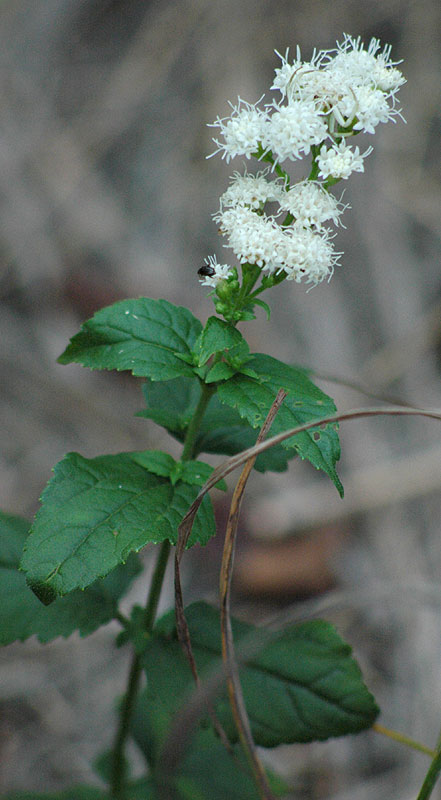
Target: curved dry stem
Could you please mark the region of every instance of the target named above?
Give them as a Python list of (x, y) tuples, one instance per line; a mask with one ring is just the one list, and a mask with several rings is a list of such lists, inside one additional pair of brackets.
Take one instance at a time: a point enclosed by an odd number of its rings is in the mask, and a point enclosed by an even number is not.
[[(220, 576), (221, 626), (222, 654), (227, 673), (227, 687), (232, 711), (241, 742), (250, 763), (262, 800), (273, 800), (274, 797), (269, 786), (264, 770), (257, 753), (245, 704), (235, 654), (230, 612), (231, 585), (237, 529), (242, 499), (248, 479), (255, 462), (255, 457), (250, 457), (245, 464), (233, 494), (226, 530)], [(286, 395), (284, 390), (280, 389), (257, 438), (257, 444), (264, 440), (279, 409)]]

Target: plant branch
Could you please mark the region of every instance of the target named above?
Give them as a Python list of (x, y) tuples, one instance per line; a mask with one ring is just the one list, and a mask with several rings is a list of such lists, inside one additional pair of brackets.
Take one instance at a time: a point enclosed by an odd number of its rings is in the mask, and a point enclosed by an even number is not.
[[(112, 765), (110, 789), (110, 796), (116, 800), (120, 800), (124, 797), (125, 765), (124, 753), (126, 742), (129, 736), (131, 719), (135, 708), (142, 670), (141, 660), (139, 654), (134, 654), (130, 669), (126, 693), (123, 699), (120, 711), (120, 717), (112, 754)], [(161, 545), (149, 590), (144, 617), (144, 625), (146, 633), (151, 633), (153, 627), (170, 550), (170, 542), (166, 539)]]

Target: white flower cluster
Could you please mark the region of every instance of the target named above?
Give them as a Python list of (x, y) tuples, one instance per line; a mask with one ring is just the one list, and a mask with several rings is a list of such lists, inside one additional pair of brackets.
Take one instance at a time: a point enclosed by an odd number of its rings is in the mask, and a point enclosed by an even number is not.
[[(231, 248), (240, 262), (255, 264), (270, 274), (282, 270), (286, 272), (288, 278), (299, 282), (305, 278), (307, 283), (315, 284), (331, 276), (339, 255), (334, 252), (329, 230), (322, 223), (329, 221), (338, 224), (340, 215), (346, 207), (318, 183), (313, 181), (302, 181), (289, 190), (280, 180), (267, 181), (268, 170), (255, 176), (247, 174), (242, 176), (235, 172), (230, 186), (220, 199), (220, 210), (214, 217), (219, 226), (220, 233), (228, 238), (227, 248)], [(263, 207), (267, 200), (275, 204), (274, 215), (263, 214)], [(287, 216), (291, 216), (289, 224), (283, 224)]]
[[(282, 175), (280, 164), (302, 158), (313, 150), (316, 181), (305, 180), (289, 189), (288, 180), (268, 180), (269, 169), (256, 175), (235, 173), (230, 186), (221, 198), (219, 211), (215, 216), (222, 234), (241, 263), (256, 264), (269, 273), (285, 270), (289, 279), (315, 284), (331, 276), (340, 254), (334, 252), (329, 229), (323, 223), (339, 224), (339, 218), (345, 206), (326, 190), (328, 186), (341, 179), (345, 180), (355, 171), (364, 172), (364, 159), (372, 152), (372, 146), (363, 151), (346, 143), (348, 138), (361, 132), (374, 133), (377, 125), (401, 114), (396, 105), (396, 93), (406, 80), (390, 58), (391, 48), (387, 45), (381, 50), (379, 41), (373, 38), (365, 50), (361, 39), (346, 35), (335, 49), (314, 52), (310, 61), (302, 61), (299, 49), (291, 64), (287, 54), (282, 58), (271, 89), (280, 91), (281, 100), (259, 108), (262, 99), (253, 105), (239, 98), (229, 117), (216, 120), (212, 125), (220, 130), (219, 136), (213, 139), (219, 152), (227, 162), (237, 156), (265, 158)], [(226, 274), (226, 267), (209, 263), (216, 270), (210, 286)], [(275, 204), (271, 214), (265, 213), (265, 203)]]

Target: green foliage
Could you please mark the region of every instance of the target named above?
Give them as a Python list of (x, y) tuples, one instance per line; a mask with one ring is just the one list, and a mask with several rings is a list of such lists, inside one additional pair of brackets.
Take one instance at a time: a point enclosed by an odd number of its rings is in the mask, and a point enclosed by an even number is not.
[(240, 357), (243, 361), (247, 361), (249, 350), (248, 345), (238, 330), (228, 323), (221, 320), (217, 317), (210, 317), (200, 337), (198, 350), (198, 366), (203, 366), (214, 353), (222, 353), (227, 359), (231, 358), (231, 353)]
[[(161, 769), (160, 755), (162, 746), (169, 732), (171, 719), (167, 704), (163, 705), (160, 697), (146, 690), (140, 696), (132, 724), (132, 732), (136, 741), (152, 770), (152, 782), (156, 787), (171, 790), (174, 800), (210, 800), (256, 800), (256, 787), (248, 771), (246, 762), (240, 748), (235, 747), (230, 755), (211, 729), (199, 730), (192, 736), (188, 736), (183, 744), (182, 759), (179, 760), (173, 773), (168, 770), (166, 776)], [(281, 795), (287, 792), (288, 788), (282, 780), (273, 775), (268, 775), (274, 794)]]
[[(76, 589), (84, 589), (97, 579), (106, 575), (119, 564), (125, 563), (131, 551), (138, 551), (148, 543), (157, 543), (169, 539), (174, 545), (177, 540), (177, 527), (197, 494), (199, 487), (180, 481), (173, 486), (170, 480), (151, 473), (135, 462), (129, 453), (87, 459), (76, 453), (69, 453), (54, 469), (54, 476), (42, 494), (42, 506), (35, 519), (31, 533), (26, 543), (21, 566), (26, 573), (29, 585), (43, 602), (50, 602), (58, 595), (64, 595)], [(188, 546), (198, 543), (205, 544), (215, 532), (215, 523), (210, 499), (206, 496), (197, 515)]]
[[(53, 793), (15, 792), (3, 796), (1, 800), (109, 800), (109, 792), (105, 790), (93, 787), (82, 786), (78, 786), (67, 790)], [(135, 781), (129, 782), (124, 791), (124, 800), (163, 800), (155, 791), (153, 784), (150, 778), (143, 778)]]
[[(104, 800), (108, 797), (108, 793), (94, 787), (78, 786), (67, 790), (54, 793), (40, 793), (24, 791), (9, 793), (3, 797), (3, 800)], [(127, 800), (131, 800), (128, 796)]]
[[(331, 624), (319, 619), (287, 627), (269, 638), (257, 628), (236, 620), (232, 622), (236, 646), (249, 644), (254, 654), (246, 658), (240, 670), (241, 683), (255, 743), (269, 748), (284, 743), (309, 742), (360, 731), (372, 725), (378, 713), (374, 699), (363, 682), (360, 670), (352, 656), (350, 646), (343, 641)], [(174, 633), (174, 623), (169, 615), (159, 622), (146, 648), (143, 660), (148, 676), (147, 698), (153, 705), (160, 703), (160, 720), (153, 720), (148, 724), (166, 726), (195, 687), (189, 667)], [(194, 603), (186, 611), (193, 651), (201, 677), (219, 665), (221, 652), (219, 612), (205, 603)], [(217, 716), (233, 742), (238, 738), (227, 698), (224, 692), (214, 703)], [(150, 758), (156, 759), (153, 743)]]
[[(289, 366), (265, 354), (254, 354), (249, 363), (259, 378), (238, 374), (229, 380), (219, 384), (217, 395), (220, 401), (235, 409), (254, 428), (261, 428), (279, 389), (283, 387), (288, 393), (273, 422), (270, 434), (275, 435), (288, 429), (311, 421), (335, 414), (337, 409), (331, 398), (316, 387), (308, 377), (306, 370)], [(285, 441), (282, 446), (286, 448), (295, 448), (302, 459), (307, 459), (317, 468), (328, 474), (342, 497), (343, 488), (334, 466), (340, 457), (340, 447), (336, 425), (326, 425), (305, 431), (294, 436)]]
[[(155, 450), (148, 450), (144, 451), (136, 452), (130, 454), (131, 458), (150, 472), (170, 479), (173, 486), (180, 480), (191, 485), (202, 486), (208, 480), (214, 468), (204, 462), (194, 460), (188, 461), (176, 461), (167, 453)], [(226, 486), (225, 481), (221, 480), (216, 487), (226, 491)]]
[(185, 308), (176, 306), (165, 300), (156, 300), (141, 298), (136, 300), (125, 300), (100, 310), (82, 326), (80, 332), (71, 339), (70, 343), (58, 360), (62, 364), (76, 362), (92, 369), (129, 370), (136, 376), (148, 377), (154, 380), (167, 380), (183, 375), (192, 375), (192, 349), (202, 329), (201, 323)]
[[(184, 440), (186, 431), (196, 408), (200, 395), (200, 384), (197, 378), (180, 378), (163, 383), (146, 382), (143, 387), (147, 408), (137, 415), (151, 419), (168, 430), (169, 433), (180, 441)], [(257, 433), (236, 410), (223, 404), (218, 400), (217, 395), (213, 395), (200, 425), (195, 444), (195, 453), (202, 452), (225, 455), (233, 455), (255, 444)], [(256, 458), (255, 469), (261, 472), (269, 470), (281, 472), (287, 469), (289, 459), (295, 456), (296, 452), (277, 445)]]
[(23, 641), (34, 634), (43, 644), (59, 636), (68, 637), (77, 629), (82, 637), (93, 633), (97, 628), (113, 619), (117, 610), (119, 599), (124, 595), (133, 579), (142, 570), (138, 557), (132, 554), (124, 567), (118, 567), (105, 578), (94, 582), (86, 591), (74, 591), (67, 597), (57, 599), (49, 608), (42, 605), (27, 585), (24, 573), (18, 569), (23, 546), (28, 534), (30, 523), (21, 518), (0, 512), (0, 645), (6, 645), (17, 640)]

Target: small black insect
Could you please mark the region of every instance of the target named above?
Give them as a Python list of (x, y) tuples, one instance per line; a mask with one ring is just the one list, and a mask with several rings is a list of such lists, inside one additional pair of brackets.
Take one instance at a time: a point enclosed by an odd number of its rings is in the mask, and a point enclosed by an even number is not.
[(202, 267), (198, 269), (197, 273), (199, 276), (206, 277), (210, 277), (214, 275), (215, 273), (215, 269), (211, 266), (207, 265), (203, 265)]

